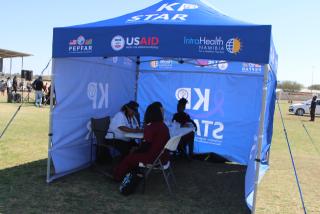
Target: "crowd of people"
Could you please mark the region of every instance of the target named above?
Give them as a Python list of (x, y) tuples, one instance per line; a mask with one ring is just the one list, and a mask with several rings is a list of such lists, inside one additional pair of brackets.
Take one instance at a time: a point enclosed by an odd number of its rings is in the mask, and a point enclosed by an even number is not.
[(14, 76), (12, 80), (10, 76), (9, 78), (8, 76), (6, 80), (1, 80), (0, 83), (0, 93), (3, 97), (4, 96), (6, 91), (7, 97), (7, 102), (21, 102), (22, 100), (22, 96), (19, 92), (25, 91), (28, 93), (27, 95), (29, 99), (29, 94), (33, 89), (35, 92), (35, 105), (36, 107), (40, 107), (43, 105), (49, 104), (49, 101), (51, 89), (51, 84), (49, 87), (47, 82), (43, 83), (42, 77), (40, 76), (35, 80), (32, 83), (27, 81), (27, 82), (21, 80), (19, 84), (17, 76)]
[[(160, 153), (169, 139), (170, 138), (169, 129), (164, 121), (164, 108), (160, 102), (155, 102), (149, 105), (146, 110), (144, 115), (144, 119), (142, 123), (140, 123), (140, 116), (138, 112), (139, 104), (131, 100), (130, 102), (122, 106), (121, 110), (112, 117), (109, 128), (106, 135), (106, 139), (115, 138), (114, 148), (120, 152), (120, 160), (112, 170), (112, 176), (114, 180), (121, 181), (127, 173), (138, 167), (139, 162), (146, 164), (152, 163)], [(178, 123), (182, 127), (191, 124), (196, 129), (196, 125), (185, 111), (187, 100), (183, 98), (178, 101), (177, 110), (172, 119), (172, 122)], [(194, 132), (190, 132), (182, 137), (179, 143), (179, 153), (190, 160), (193, 155)], [(143, 140), (138, 143), (133, 139), (126, 137), (126, 133), (143, 133)], [(164, 164), (169, 158), (169, 154), (165, 152), (161, 158), (161, 160)], [(188, 147), (188, 155), (186, 152), (186, 147)]]

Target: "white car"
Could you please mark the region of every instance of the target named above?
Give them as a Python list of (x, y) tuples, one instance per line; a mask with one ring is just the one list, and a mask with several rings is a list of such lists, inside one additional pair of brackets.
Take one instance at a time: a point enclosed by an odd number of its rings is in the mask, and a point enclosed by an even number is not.
[[(289, 108), (289, 112), (294, 113), (296, 115), (303, 116), (305, 114), (310, 114), (310, 108), (312, 99), (311, 101), (311, 99), (304, 102), (290, 105)], [(316, 102), (316, 109), (315, 114), (320, 114), (320, 99), (317, 99)]]

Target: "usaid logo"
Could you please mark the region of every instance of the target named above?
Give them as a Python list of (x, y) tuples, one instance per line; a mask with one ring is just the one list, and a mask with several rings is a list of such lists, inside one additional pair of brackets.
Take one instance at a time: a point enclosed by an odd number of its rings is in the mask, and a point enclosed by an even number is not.
[(87, 95), (89, 99), (92, 103), (92, 107), (93, 109), (97, 109), (108, 108), (108, 91), (109, 87), (108, 83), (103, 83), (91, 82), (88, 84), (87, 91)]
[(116, 35), (111, 41), (111, 46), (114, 51), (119, 51), (125, 48), (128, 49), (158, 49), (159, 47), (159, 37), (155, 36), (137, 36), (127, 37), (125, 38), (119, 35)]
[(111, 42), (111, 46), (114, 51), (118, 51), (122, 50), (125, 46), (125, 40), (122, 36), (118, 35), (114, 37), (113, 38)]

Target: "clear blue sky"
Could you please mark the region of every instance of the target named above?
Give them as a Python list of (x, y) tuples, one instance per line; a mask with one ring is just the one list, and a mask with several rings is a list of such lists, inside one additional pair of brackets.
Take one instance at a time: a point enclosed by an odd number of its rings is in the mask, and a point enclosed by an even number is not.
[[(88, 1), (62, 0), (47, 1), (41, 0), (29, 0), (25, 1), (17, 0), (9, 0), (1, 2), (0, 25), (0, 48), (26, 52), (35, 55), (24, 59), (24, 68), (34, 70), (35, 73), (40, 73), (51, 57), (52, 43), (52, 28), (92, 22), (110, 18), (118, 16), (144, 8), (160, 0), (148, 0), (143, 1), (123, 0), (112, 1), (92, 0)], [(319, 0), (298, 1), (299, 0), (287, 0), (283, 1), (275, 0), (262, 1), (258, 0), (244, 0), (240, 1), (230, 0), (208, 0), (214, 6), (226, 14), (235, 18), (254, 23), (261, 24), (272, 24), (274, 40), (279, 57), (278, 80), (292, 80), (297, 81), (307, 86), (311, 84), (313, 72), (313, 84), (320, 84), (320, 62), (319, 58), (320, 44), (320, 39), (318, 38), (320, 34), (320, 4)], [(20, 73), (21, 65), (21, 59), (15, 59), (14, 62), (13, 72)], [(5, 64), (5, 73), (9, 71), (8, 61)], [(48, 74), (50, 70), (44, 73)]]

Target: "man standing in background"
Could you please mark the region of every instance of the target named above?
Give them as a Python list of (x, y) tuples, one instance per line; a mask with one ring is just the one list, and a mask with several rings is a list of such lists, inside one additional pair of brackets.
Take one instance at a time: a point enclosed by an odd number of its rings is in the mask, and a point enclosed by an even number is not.
[(315, 120), (315, 116), (316, 102), (317, 96), (314, 96), (311, 102), (310, 110), (310, 114), (311, 118), (310, 121), (314, 121)]
[(43, 83), (41, 75), (40, 77), (39, 75), (38, 79), (35, 80), (32, 84), (32, 86), (35, 91), (35, 103), (36, 107), (41, 107), (42, 103), (42, 97)]

